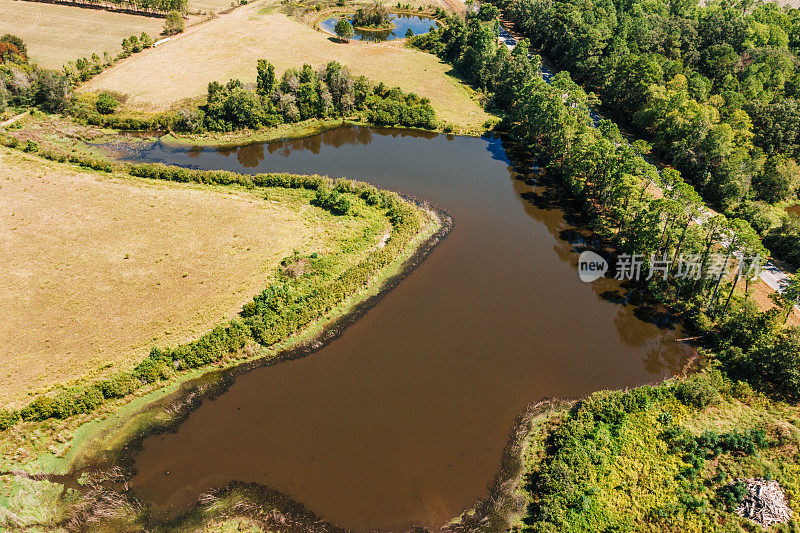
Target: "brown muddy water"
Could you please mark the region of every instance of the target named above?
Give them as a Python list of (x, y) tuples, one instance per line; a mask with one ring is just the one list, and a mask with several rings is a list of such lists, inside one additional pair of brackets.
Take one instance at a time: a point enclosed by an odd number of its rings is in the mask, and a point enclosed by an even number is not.
[(674, 340), (679, 333), (637, 319), (632, 306), (613, 303), (600, 295), (617, 287), (612, 279), (583, 284), (577, 275), (575, 245), (558, 238), (571, 232), (563, 211), (548, 199), (556, 189), (532, 184), (519, 166), (511, 162), (500, 139), (457, 137), (348, 126), (306, 139), (223, 149), (183, 149), (157, 145), (129, 152), (127, 159), (248, 172), (286, 171), (354, 178), (430, 201), (453, 215), (453, 231), (409, 277), (334, 341), (310, 356), (240, 374), (224, 394), (206, 401), (173, 431), (147, 437), (132, 460), (136, 473), (129, 483), (138, 497), (151, 504), (155, 516), (174, 515), (191, 507), (201, 493), (235, 480), (258, 483), (285, 494), (334, 524), (359, 531), (403, 531), (415, 525), (436, 529), (484, 497), (500, 467), (501, 455), (516, 416), (529, 404), (546, 397), (574, 398), (600, 389), (625, 387), (656, 381), (681, 366), (689, 349)]

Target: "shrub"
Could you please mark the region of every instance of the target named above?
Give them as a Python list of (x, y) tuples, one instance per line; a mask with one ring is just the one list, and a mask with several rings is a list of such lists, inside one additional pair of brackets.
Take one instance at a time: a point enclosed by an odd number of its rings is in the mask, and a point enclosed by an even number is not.
[(28, 421), (38, 421), (53, 417), (55, 412), (53, 399), (46, 396), (39, 396), (28, 405), (21, 410), (20, 415), (21, 419)]
[(312, 202), (313, 205), (320, 207), (329, 211), (335, 215), (348, 215), (352, 210), (352, 203), (349, 197), (335, 190), (331, 190), (326, 187), (320, 187), (317, 191), (315, 198)]
[(185, 26), (183, 16), (179, 11), (173, 10), (168, 13), (165, 19), (164, 28), (162, 32), (163, 35), (174, 35), (183, 32)]
[(730, 511), (734, 511), (742, 501), (747, 493), (747, 485), (741, 481), (737, 481), (737, 482), (720, 487), (717, 491), (717, 495), (718, 501), (725, 510)]
[(117, 99), (110, 93), (103, 91), (98, 97), (96, 103), (96, 107), (97, 111), (101, 114), (106, 115), (113, 113), (116, 109), (118, 105)]
[(20, 417), (19, 413), (15, 411), (11, 410), (4, 409), (0, 409), (0, 432), (16, 424)]
[(388, 11), (384, 5), (379, 1), (375, 0), (370, 6), (358, 8), (353, 18), (353, 25), (357, 27), (362, 27), (369, 28), (386, 26), (388, 23)]
[(698, 374), (677, 383), (673, 387), (674, 396), (685, 405), (701, 409), (718, 402), (720, 398), (719, 387), (721, 386), (723, 379), (722, 375), (718, 371)]
[(107, 399), (121, 398), (135, 391), (139, 385), (133, 375), (129, 373), (120, 373), (99, 383), (99, 387), (103, 395)]

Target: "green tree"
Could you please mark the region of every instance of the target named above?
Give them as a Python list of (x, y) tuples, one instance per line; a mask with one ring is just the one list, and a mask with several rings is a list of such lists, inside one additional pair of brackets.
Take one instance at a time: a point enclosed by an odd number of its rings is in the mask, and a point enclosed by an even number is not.
[(98, 97), (96, 103), (96, 107), (98, 112), (102, 114), (110, 114), (114, 112), (118, 105), (117, 99), (110, 93), (103, 91)]
[(38, 106), (45, 111), (53, 113), (62, 111), (66, 105), (70, 86), (68, 77), (57, 73), (53, 71), (43, 71), (38, 79), (35, 97), (35, 101)]
[(753, 188), (757, 197), (769, 203), (774, 203), (782, 201), (796, 195), (797, 190), (800, 183), (800, 168), (794, 160), (781, 156), (774, 156), (769, 158), (764, 166), (762, 173), (758, 175), (753, 184)]
[(785, 324), (792, 310), (795, 305), (800, 305), (800, 276), (790, 276), (788, 285), (786, 285), (782, 291), (776, 292), (771, 295), (776, 304), (781, 308), (782, 314), (782, 320)]
[(334, 29), (337, 37), (344, 42), (348, 42), (353, 37), (354, 33), (354, 29), (352, 25), (346, 18), (342, 17), (337, 22)]
[(257, 94), (264, 96), (269, 95), (273, 90), (275, 83), (275, 74), (273, 65), (263, 59), (259, 59), (257, 63)]
[(172, 10), (167, 14), (162, 34), (167, 35), (174, 35), (184, 31), (184, 21), (182, 13), (176, 10)]

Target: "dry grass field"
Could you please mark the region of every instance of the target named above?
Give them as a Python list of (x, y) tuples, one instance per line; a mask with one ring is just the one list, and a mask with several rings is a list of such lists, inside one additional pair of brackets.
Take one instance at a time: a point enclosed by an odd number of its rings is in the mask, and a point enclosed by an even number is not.
[(0, 405), (19, 404), (27, 392), (86, 376), (98, 375), (124, 368), (145, 357), (151, 345), (172, 345), (198, 336), (235, 313), (265, 287), (279, 261), (296, 249), (304, 253), (337, 249), (344, 236), (363, 233), (368, 223), (361, 217), (338, 218), (308, 204), (311, 193), (271, 188), (269, 201), (252, 193), (132, 179), (107, 177), (37, 160), (0, 147), (0, 309), (0, 338), (4, 339), (0, 361)]
[(218, 12), (231, 7), (231, 0), (189, 0), (189, 12), (195, 12), (199, 11), (205, 13)]
[(98, 76), (83, 86), (82, 91), (114, 90), (130, 95), (129, 106), (147, 110), (164, 110), (189, 97), (198, 97), (204, 94), (210, 81), (226, 81), (231, 78), (254, 82), (256, 59), (263, 58), (272, 62), (280, 75), (285, 69), (306, 63), (316, 66), (335, 60), (350, 67), (353, 72), (430, 98), (439, 117), (464, 129), (480, 126), (489, 117), (472, 98), (469, 88), (447, 73), (450, 68), (431, 54), (405, 48), (402, 43), (358, 43), (342, 44), (334, 42), (328, 36), (299, 21), (273, 10), (272, 0), (244, 6), (191, 29), (184, 35), (155, 49), (145, 51)]
[(11, 33), (19, 36), (26, 42), (31, 59), (46, 68), (59, 69), (67, 62), (82, 57), (90, 57), (94, 52), (101, 56), (106, 51), (115, 56), (121, 49), (121, 39), (134, 35), (138, 36), (145, 31), (153, 38), (157, 38), (163, 27), (162, 19), (67, 6), (47, 4), (17, 0), (0, 0), (0, 34)]

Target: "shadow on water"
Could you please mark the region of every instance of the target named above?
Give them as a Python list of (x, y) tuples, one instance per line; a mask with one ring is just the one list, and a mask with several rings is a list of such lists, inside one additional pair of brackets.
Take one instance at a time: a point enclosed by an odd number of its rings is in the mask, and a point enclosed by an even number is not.
[(436, 529), (484, 496), (499, 467), (509, 430), (525, 407), (546, 397), (575, 398), (599, 389), (628, 387), (659, 380), (680, 369), (691, 350), (675, 340), (681, 335), (664, 322), (658, 326), (637, 317), (630, 290), (611, 278), (581, 283), (575, 268), (580, 250), (597, 244), (561, 191), (536, 172), (531, 159), (497, 137), (474, 138), (346, 126), (310, 138), (221, 149), (171, 148), (158, 143), (148, 147), (131, 147), (127, 159), (245, 172), (289, 171), (355, 178), (430, 201), (453, 215), (454, 228), (414, 272), (335, 339), (309, 357), (240, 372), (224, 393), (203, 402), (170, 431), (144, 438), (131, 461), (136, 474), (128, 482), (137, 496), (149, 503), (154, 516), (172, 517), (193, 505), (201, 493), (236, 482), (261, 485), (284, 494), (334, 524), (359, 531), (406, 530), (415, 525)]

